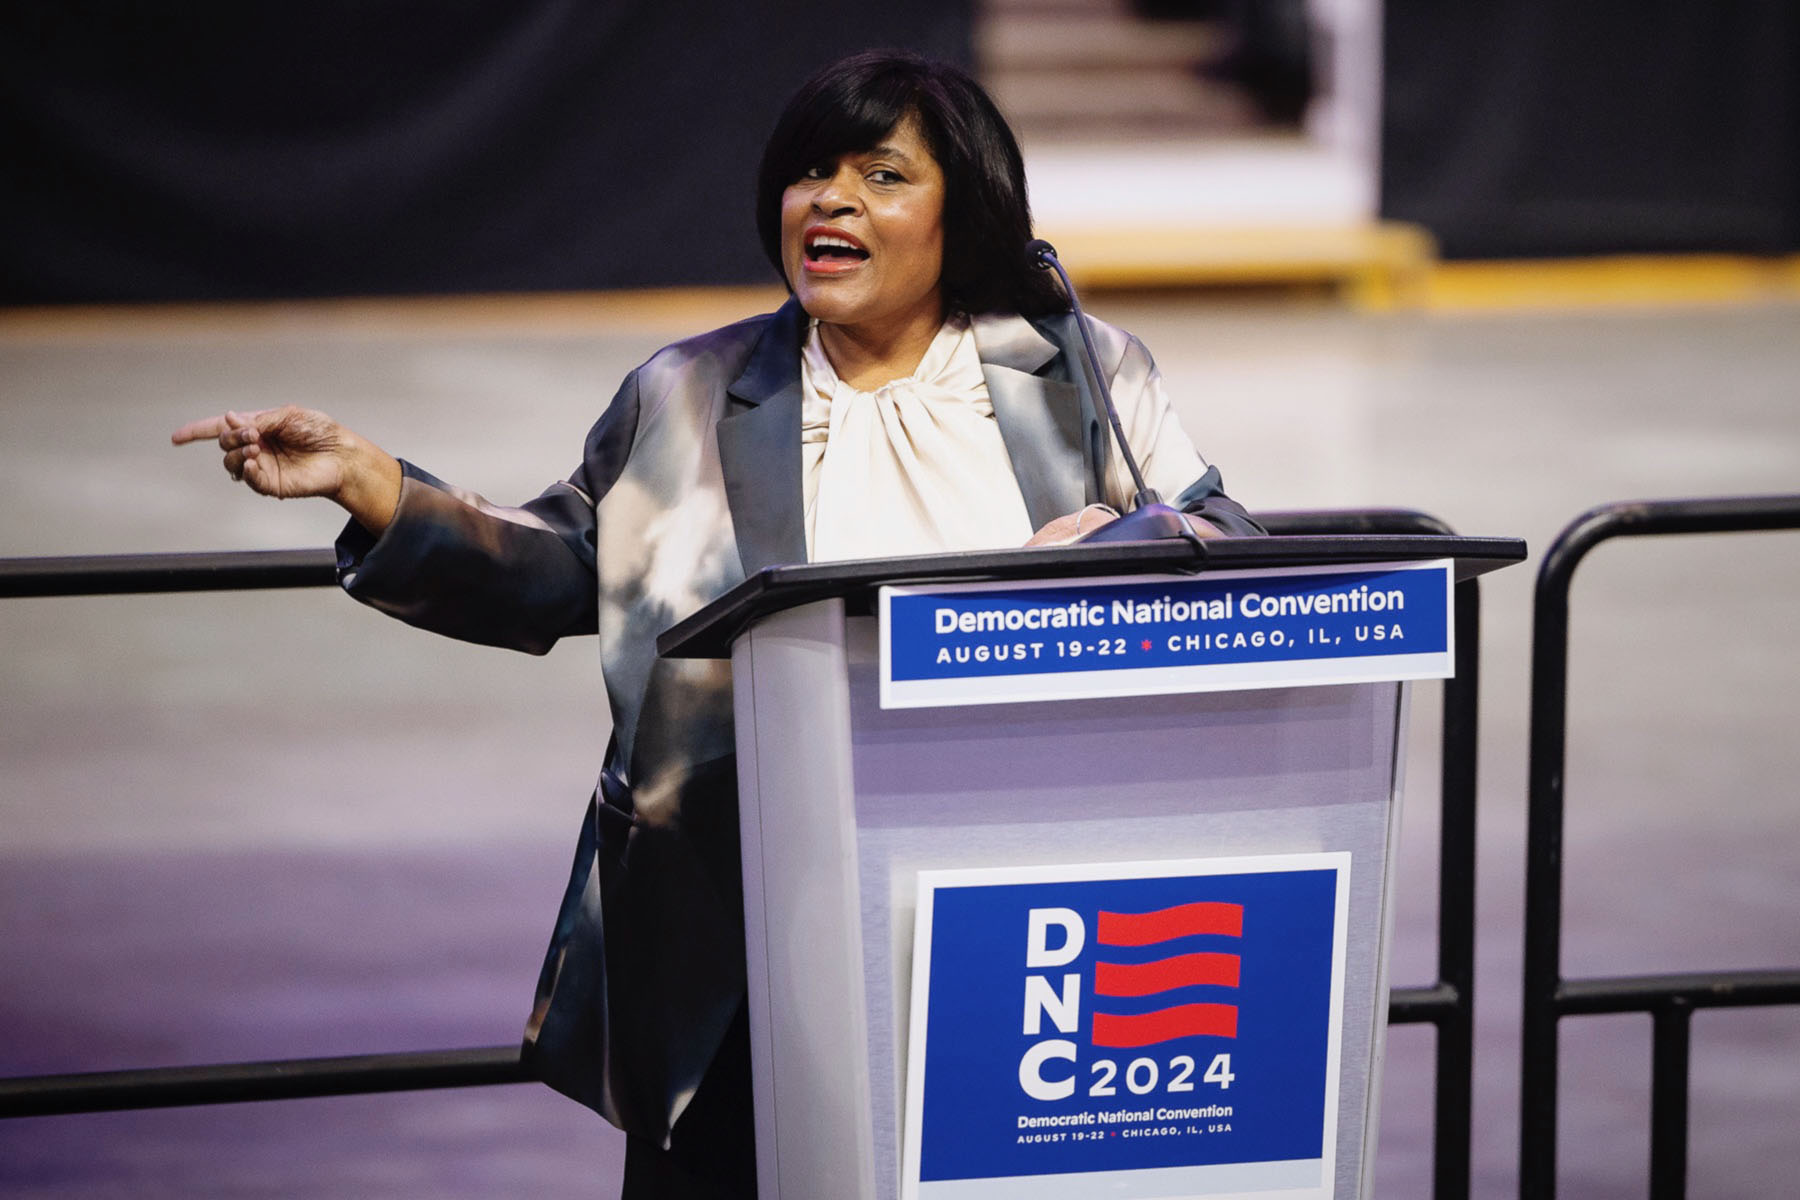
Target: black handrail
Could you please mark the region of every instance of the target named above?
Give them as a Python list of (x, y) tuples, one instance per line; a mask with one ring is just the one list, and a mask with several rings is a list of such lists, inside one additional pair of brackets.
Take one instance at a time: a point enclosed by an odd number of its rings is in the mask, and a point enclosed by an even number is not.
[[(1428, 985), (1390, 990), (1390, 1023), (1431, 1023), (1437, 1027), (1434, 1111), (1434, 1195), (1437, 1200), (1466, 1200), (1470, 1186), (1475, 900), (1475, 790), (1480, 614), (1479, 585), (1473, 578), (1456, 585), (1456, 677), (1446, 683), (1444, 699), (1439, 888), (1438, 981)], [(512, 1083), (535, 1078), (517, 1047), (482, 1048), (0, 1079), (0, 1118)], [(335, 582), (335, 562), (330, 550), (273, 551), (0, 559), (0, 598), (132, 594), (329, 586)], [(1331, 536), (1365, 534), (1455, 534), (1438, 518), (1408, 509), (1265, 512), (1257, 518), (1273, 534)]]
[(0, 598), (112, 595), (331, 586), (335, 581), (335, 554), (329, 549), (112, 555), (0, 559)]
[(1800, 1003), (1800, 972), (1774, 971), (1650, 976), (1625, 979), (1565, 979), (1561, 973), (1562, 868), (1570, 588), (1576, 567), (1603, 541), (1623, 537), (1800, 529), (1800, 495), (1619, 503), (1590, 509), (1565, 528), (1547, 552), (1537, 579), (1534, 612), (1530, 720), (1519, 1193), (1526, 1200), (1553, 1200), (1556, 1184), (1558, 1021), (1566, 1014), (1647, 1012), (1653, 1019), (1650, 1191), (1653, 1200), (1674, 1200), (1684, 1194), (1686, 1173), (1689, 1018), (1696, 1007)]
[(0, 1118), (39, 1116), (520, 1083), (534, 1079), (517, 1045), (454, 1050), (380, 1054), (25, 1077), (0, 1078)]

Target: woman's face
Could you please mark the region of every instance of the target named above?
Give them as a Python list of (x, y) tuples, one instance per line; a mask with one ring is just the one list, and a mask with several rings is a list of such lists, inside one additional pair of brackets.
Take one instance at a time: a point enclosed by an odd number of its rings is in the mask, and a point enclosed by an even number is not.
[(784, 190), (782, 205), (782, 261), (787, 278), (804, 310), (821, 322), (876, 333), (917, 321), (942, 321), (942, 295), (944, 175), (910, 117), (891, 130), (875, 147), (815, 166)]

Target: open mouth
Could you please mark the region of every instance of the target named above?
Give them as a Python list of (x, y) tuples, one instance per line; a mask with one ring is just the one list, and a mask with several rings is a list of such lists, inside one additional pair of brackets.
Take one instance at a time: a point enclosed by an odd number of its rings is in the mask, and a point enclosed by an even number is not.
[(805, 239), (804, 251), (808, 262), (821, 265), (848, 265), (868, 260), (869, 252), (853, 238), (834, 232), (809, 232)]

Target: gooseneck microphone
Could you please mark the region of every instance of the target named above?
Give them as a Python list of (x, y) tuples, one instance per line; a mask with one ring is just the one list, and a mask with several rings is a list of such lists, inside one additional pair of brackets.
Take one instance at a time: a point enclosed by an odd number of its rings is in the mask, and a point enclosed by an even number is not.
[(1088, 372), (1095, 383), (1117, 444), (1124, 458), (1136, 490), (1128, 514), (1076, 540), (1083, 542), (1138, 541), (1178, 538), (1194, 541), (1198, 539), (1183, 514), (1164, 503), (1158, 492), (1147, 485), (1127, 440), (1105, 376), (1102, 372), (1088, 323), (1068, 274), (1050, 244), (1042, 239), (1032, 239), (1025, 248), (1027, 256), (1036, 267), (1055, 270), (1067, 294), (1083, 344)]

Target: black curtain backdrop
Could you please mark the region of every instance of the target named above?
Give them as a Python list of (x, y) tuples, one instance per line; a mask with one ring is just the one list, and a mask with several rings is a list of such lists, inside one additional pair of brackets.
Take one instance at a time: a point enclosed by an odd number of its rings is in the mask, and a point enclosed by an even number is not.
[(761, 146), (783, 102), (816, 67), (851, 50), (893, 45), (968, 65), (972, 57), (972, 0), (908, 0), (907, 4), (843, 5), (810, 0), (316, 0), (260, 3), (13, 0), (0, 13), (0, 303), (166, 300), (597, 288), (774, 281), (754, 237), (752, 186)]
[(1437, 235), (1450, 258), (1669, 252), (1783, 253), (1800, 249), (1800, 4), (1793, 0), (1692, 0), (1626, 3), (1622, 0), (1503, 0), (1474, 6), (1429, 0), (1390, 0), (1386, 7), (1382, 204), (1383, 216), (1422, 223)]

